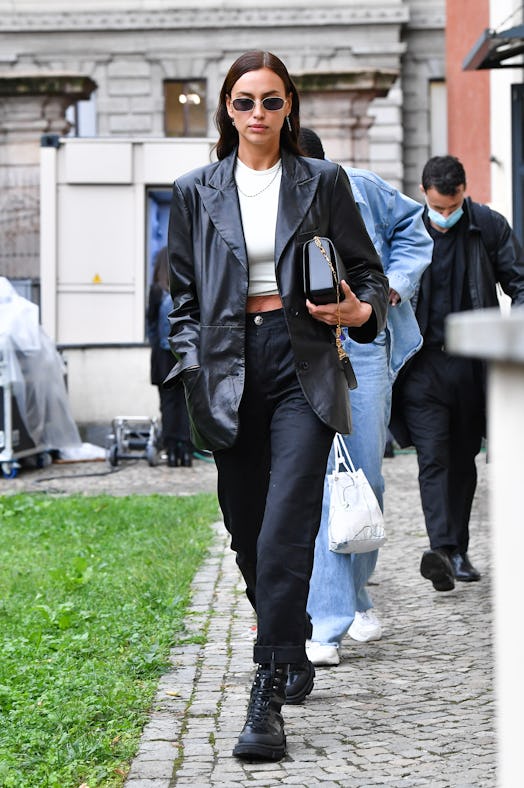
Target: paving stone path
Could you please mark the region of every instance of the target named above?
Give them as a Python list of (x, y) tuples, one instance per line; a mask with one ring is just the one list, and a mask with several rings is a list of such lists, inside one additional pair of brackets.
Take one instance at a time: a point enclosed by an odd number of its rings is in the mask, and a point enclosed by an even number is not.
[(347, 638), (343, 644), (341, 664), (335, 668), (318, 668), (314, 692), (302, 706), (284, 707), (289, 754), (279, 764), (242, 763), (232, 757), (231, 751), (243, 722), (253, 671), (251, 661), (253, 616), (220, 523), (213, 555), (195, 579), (192, 625), (207, 634), (207, 645), (173, 649), (171, 670), (161, 682), (151, 721), (144, 731), (141, 748), (129, 775), (126, 788), (167, 788), (187, 786), (339, 786), (361, 788), (368, 786), (430, 786), (434, 788), (495, 786), (494, 705), (492, 683), (491, 614), (487, 508), (487, 470), (483, 457), (479, 462), (480, 485), (472, 523), (471, 557), (484, 576), (480, 584), (459, 584), (453, 593), (437, 594), (417, 570), (426, 538), (416, 482), (416, 461), (413, 455), (398, 455), (384, 464), (387, 484), (386, 506), (389, 540), (381, 552), (371, 594), (386, 632), (379, 642), (360, 644)]
[[(388, 541), (381, 551), (371, 591), (385, 633), (380, 641), (364, 644), (345, 639), (338, 668), (318, 668), (314, 691), (302, 706), (284, 707), (289, 754), (279, 763), (245, 763), (232, 758), (231, 751), (243, 723), (252, 677), (253, 617), (222, 525), (217, 522), (214, 549), (194, 580), (190, 627), (206, 636), (206, 644), (173, 648), (170, 669), (163, 677), (125, 788), (269, 787), (278, 785), (410, 788), (415, 785), (436, 788), (491, 788), (496, 786), (488, 498), (488, 471), (483, 454), (478, 460), (479, 484), (472, 520), (470, 556), (482, 575), (481, 583), (458, 584), (454, 592), (438, 594), (419, 574), (420, 556), (427, 543), (416, 480), (416, 457), (412, 454), (399, 454), (384, 463)], [(103, 462), (22, 472), (19, 479), (2, 481), (1, 493), (34, 488), (57, 494), (80, 492), (191, 494), (200, 490), (215, 490), (215, 466), (198, 461), (192, 469), (151, 468), (141, 462), (124, 465), (118, 473), (107, 473)]]

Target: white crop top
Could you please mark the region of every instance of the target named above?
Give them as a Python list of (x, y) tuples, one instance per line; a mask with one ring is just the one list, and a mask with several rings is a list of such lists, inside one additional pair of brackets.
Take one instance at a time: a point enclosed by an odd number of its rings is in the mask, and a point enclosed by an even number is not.
[(235, 173), (249, 267), (249, 280), (248, 295), (267, 295), (278, 294), (275, 271), (275, 258), (274, 254), (276, 227), (281, 175), (281, 163), (280, 159), (271, 169), (259, 171), (249, 168), (237, 158)]

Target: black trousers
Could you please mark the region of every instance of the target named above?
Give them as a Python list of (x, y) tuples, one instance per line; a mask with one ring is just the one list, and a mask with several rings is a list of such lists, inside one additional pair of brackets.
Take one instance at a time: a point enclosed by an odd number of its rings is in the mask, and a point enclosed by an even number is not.
[(283, 310), (247, 315), (246, 376), (244, 392), (239, 411), (240, 426), (238, 438), (233, 448), (214, 452), (218, 473), (218, 495), (226, 527), (232, 537), (231, 546), (247, 586), (246, 592), (257, 613), (257, 640), (254, 647), (254, 662), (302, 662), (305, 658), (305, 639), (311, 636), (311, 626), (306, 610), (315, 543), (320, 521), (325, 470), (334, 432), (318, 418), (305, 398), (297, 377)]
[(407, 371), (401, 389), (404, 414), (418, 458), (420, 495), (431, 548), (443, 548), (466, 553), (469, 543), (469, 522), (477, 481), (475, 458), (480, 451), (485, 421), (484, 390), (481, 365), (478, 361), (448, 355), (440, 349), (424, 348), (414, 357)]
[(167, 450), (176, 448), (177, 443), (181, 443), (188, 447), (190, 446), (190, 430), (184, 389), (182, 384), (178, 384), (172, 388), (165, 389), (160, 385), (159, 390), (162, 430), (162, 436), (163, 446)]
[(181, 382), (171, 388), (164, 388), (162, 383), (169, 373), (174, 363), (174, 357), (170, 351), (156, 346), (151, 352), (151, 380), (158, 387), (160, 403), (163, 447), (167, 450), (176, 448), (177, 443), (183, 443), (190, 447), (190, 428), (184, 388)]

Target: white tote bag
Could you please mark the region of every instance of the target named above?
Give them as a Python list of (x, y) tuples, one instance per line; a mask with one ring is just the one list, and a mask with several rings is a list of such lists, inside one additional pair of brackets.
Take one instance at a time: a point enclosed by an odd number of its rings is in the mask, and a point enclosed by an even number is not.
[(371, 551), (383, 545), (385, 540), (384, 518), (376, 497), (362, 469), (355, 470), (346, 445), (341, 436), (337, 433), (333, 443), (335, 458), (334, 470), (328, 477), (330, 494), (329, 522), (328, 527), (329, 549), (337, 553), (361, 553)]

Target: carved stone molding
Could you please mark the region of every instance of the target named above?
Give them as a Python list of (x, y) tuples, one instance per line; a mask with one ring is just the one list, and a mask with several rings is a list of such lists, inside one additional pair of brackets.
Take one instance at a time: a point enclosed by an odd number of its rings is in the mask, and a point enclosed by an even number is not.
[(78, 74), (55, 72), (45, 72), (31, 73), (11, 71), (7, 72), (0, 72), (0, 97), (51, 96), (70, 96), (74, 102), (81, 99), (88, 99), (97, 86), (89, 77)]
[(338, 73), (322, 72), (292, 73), (293, 80), (299, 91), (301, 104), (301, 121), (304, 126), (312, 126), (322, 139), (329, 156), (343, 164), (369, 169), (369, 129), (373, 123), (373, 118), (367, 114), (372, 100), (378, 97), (385, 97), (398, 76), (398, 72), (393, 69), (353, 69)]
[(368, 91), (373, 93), (375, 97), (382, 97), (387, 95), (392, 84), (398, 76), (398, 69), (356, 69), (347, 69), (342, 72), (312, 71), (306, 72), (299, 72), (293, 71), (293, 80), (301, 96), (305, 93), (330, 91), (331, 92), (345, 93), (349, 91), (361, 92)]
[(409, 22), (408, 25), (409, 29), (418, 29), (423, 30), (432, 29), (445, 30), (446, 16), (446, 4), (445, 0), (407, 0), (410, 8)]
[(430, 30), (432, 29), (441, 30), (445, 29), (446, 21), (446, 14), (435, 10), (432, 14), (422, 10), (416, 10), (411, 14), (408, 26), (410, 30), (418, 29), (419, 30)]
[(377, 6), (363, 3), (358, 6), (332, 6), (320, 4), (315, 8), (286, 6), (281, 8), (269, 8), (261, 6), (257, 8), (202, 8), (198, 7), (168, 10), (134, 11), (59, 12), (37, 13), (3, 13), (0, 17), (0, 31), (32, 33), (44, 31), (127, 30), (225, 28), (258, 28), (298, 27), (347, 26), (379, 24), (402, 24), (409, 20), (409, 9), (403, 4), (394, 5), (390, 2)]
[(88, 99), (97, 84), (88, 77), (78, 74), (54, 72), (24, 73), (16, 72), (0, 73), (0, 131), (1, 135), (0, 164), (10, 162), (15, 165), (37, 162), (39, 154), (40, 135), (44, 133), (67, 134), (71, 126), (65, 116), (67, 108), (80, 99)]

